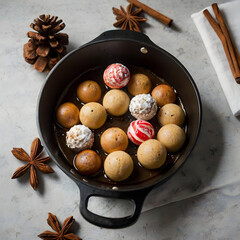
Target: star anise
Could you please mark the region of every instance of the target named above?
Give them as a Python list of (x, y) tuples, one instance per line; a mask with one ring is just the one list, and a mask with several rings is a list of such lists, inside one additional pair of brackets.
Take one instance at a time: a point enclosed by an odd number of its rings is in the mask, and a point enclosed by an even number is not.
[(63, 223), (62, 230), (56, 216), (51, 213), (48, 213), (48, 217), (47, 222), (49, 225), (55, 232), (48, 231), (48, 230), (38, 235), (39, 238), (47, 240), (52, 240), (50, 239), (59, 240), (82, 240), (78, 236), (72, 233), (67, 233), (71, 227), (74, 222), (74, 218), (72, 216), (65, 219), (65, 220)]
[(123, 30), (129, 29), (135, 31), (140, 32), (139, 25), (138, 27), (139, 22), (145, 22), (147, 19), (136, 15), (142, 11), (141, 7), (134, 11), (132, 11), (134, 5), (133, 4), (129, 4), (126, 10), (121, 6), (120, 5), (120, 9), (114, 8), (115, 7), (112, 8), (114, 16), (115, 14), (116, 16), (117, 23), (116, 21), (113, 25), (116, 27), (122, 25), (121, 28)]
[(49, 156), (45, 157), (41, 157), (42, 149), (43, 151), (43, 146), (42, 146), (39, 138), (36, 138), (32, 143), (30, 157), (23, 148), (13, 148), (12, 153), (16, 158), (22, 161), (26, 162), (28, 163), (23, 166), (18, 168), (14, 173), (12, 177), (12, 179), (14, 179), (20, 177), (30, 169), (30, 183), (35, 191), (38, 185), (38, 180), (36, 171), (35, 167), (37, 167), (41, 172), (46, 173), (53, 173), (54, 171), (51, 167), (43, 163), (51, 159), (50, 158)]

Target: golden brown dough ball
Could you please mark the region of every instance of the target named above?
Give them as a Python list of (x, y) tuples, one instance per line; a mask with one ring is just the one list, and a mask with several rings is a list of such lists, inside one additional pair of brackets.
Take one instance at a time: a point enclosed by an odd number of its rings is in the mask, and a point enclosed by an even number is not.
[(142, 166), (148, 169), (155, 169), (159, 168), (165, 163), (167, 155), (167, 151), (165, 147), (157, 140), (153, 139), (149, 139), (141, 144), (138, 149), (137, 152), (137, 157)]
[(85, 81), (80, 84), (79, 85), (77, 89), (77, 95), (80, 100), (85, 103), (92, 102), (96, 102), (100, 100), (101, 96), (101, 89), (98, 83), (94, 81), (90, 80), (86, 80), (88, 81)]
[(100, 157), (95, 151), (91, 150), (84, 150), (77, 155), (75, 159), (75, 165), (79, 173), (85, 175), (91, 175), (96, 173), (100, 170), (101, 166), (101, 159)]
[(81, 108), (79, 116), (80, 118), (81, 123), (87, 127), (91, 128), (92, 129), (97, 129), (101, 127), (105, 122), (107, 118), (107, 114), (105, 108), (100, 104), (95, 102), (91, 102), (86, 104)]
[(133, 161), (130, 155), (123, 151), (117, 151), (110, 153), (105, 160), (104, 165), (104, 170), (106, 174), (111, 180), (119, 182), (120, 181), (122, 181), (128, 178), (131, 174), (133, 170)]
[(109, 90), (105, 95), (103, 99), (103, 105), (109, 114), (113, 115), (114, 116), (120, 116), (124, 114), (128, 111), (130, 100), (128, 96), (124, 91), (120, 90)]
[(151, 91), (152, 85), (152, 83), (150, 79), (147, 75), (141, 73), (137, 73), (132, 75), (129, 82), (127, 86), (128, 90), (131, 95), (135, 96), (139, 94), (147, 94)]
[(171, 104), (171, 103), (163, 106), (159, 111), (157, 115), (157, 119), (158, 119), (160, 125), (163, 126), (170, 123), (175, 124), (179, 126), (181, 126), (184, 124), (185, 118), (185, 114), (182, 108), (179, 106), (175, 104)]
[(156, 101), (158, 105), (158, 106), (162, 106), (169, 103), (174, 103), (176, 100), (176, 95), (173, 88), (171, 86), (164, 84), (162, 84), (155, 87), (152, 92), (152, 96)]
[(181, 149), (185, 141), (186, 137), (184, 132), (183, 129), (178, 126), (174, 124), (167, 124), (160, 129), (157, 135), (157, 139), (166, 147), (167, 151), (171, 152), (175, 152)]
[(70, 102), (66, 102), (58, 107), (56, 114), (56, 118), (58, 123), (62, 126), (66, 128), (70, 128), (79, 123), (79, 110), (77, 107), (77, 106)]
[(121, 129), (117, 127), (113, 127), (104, 131), (104, 132), (101, 137), (100, 142), (102, 147), (105, 152), (110, 153), (118, 150), (122, 150), (122, 151), (126, 150), (126, 149), (128, 145), (128, 138), (125, 132)]

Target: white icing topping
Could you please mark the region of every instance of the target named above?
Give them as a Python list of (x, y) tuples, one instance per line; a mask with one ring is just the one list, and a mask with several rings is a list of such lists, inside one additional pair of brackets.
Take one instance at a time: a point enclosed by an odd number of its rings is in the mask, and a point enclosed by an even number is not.
[(157, 104), (154, 98), (152, 98), (150, 94), (139, 94), (132, 98), (129, 106), (129, 110), (134, 117), (138, 119), (148, 120), (152, 118), (156, 113), (157, 109)]
[(75, 151), (80, 151), (92, 147), (94, 140), (94, 135), (91, 130), (87, 127), (83, 125), (74, 125), (66, 134), (66, 143), (68, 147)]

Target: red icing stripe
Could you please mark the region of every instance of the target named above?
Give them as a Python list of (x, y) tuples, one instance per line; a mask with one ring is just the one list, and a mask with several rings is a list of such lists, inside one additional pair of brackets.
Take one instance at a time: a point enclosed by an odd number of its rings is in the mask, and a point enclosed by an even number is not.
[(155, 133), (153, 126), (148, 122), (143, 120), (138, 120), (131, 122), (131, 123), (128, 129), (128, 135), (131, 141), (138, 145), (139, 145), (143, 142), (154, 137)]
[(126, 85), (126, 80), (129, 80), (130, 78), (130, 73), (128, 69), (124, 65), (120, 64), (110, 64), (112, 65), (108, 66), (104, 72), (104, 76), (103, 77), (105, 82), (109, 87), (120, 88)]
[(143, 142), (141, 142), (134, 138), (132, 134), (129, 132), (128, 131), (128, 136), (130, 140), (134, 143), (138, 145), (139, 145)]

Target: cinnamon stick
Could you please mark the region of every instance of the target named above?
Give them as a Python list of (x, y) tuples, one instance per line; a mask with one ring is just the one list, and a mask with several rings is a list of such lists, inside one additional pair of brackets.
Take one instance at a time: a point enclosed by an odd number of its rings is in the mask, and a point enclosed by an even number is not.
[(234, 68), (236, 75), (240, 77), (240, 73), (239, 64), (237, 58), (237, 49), (234, 49), (235, 46), (234, 46), (230, 37), (230, 35), (226, 25), (224, 21), (224, 19), (218, 6), (215, 2), (212, 6), (214, 13), (222, 31), (226, 39), (232, 60)]
[(164, 15), (157, 11), (142, 3), (137, 0), (126, 0), (129, 2), (133, 4), (137, 7), (143, 9), (143, 11), (144, 11), (151, 16), (155, 18), (164, 24), (168, 26), (172, 26), (171, 25), (173, 21), (172, 19)]
[(229, 34), (229, 32), (226, 25), (224, 21), (224, 19), (216, 3), (212, 5), (212, 6), (214, 13), (218, 22), (219, 23), (216, 22), (207, 9), (203, 11), (203, 13), (218, 36), (222, 43), (228, 62), (233, 75), (237, 83), (240, 83), (240, 71), (239, 66), (240, 58), (237, 49), (233, 44)]

